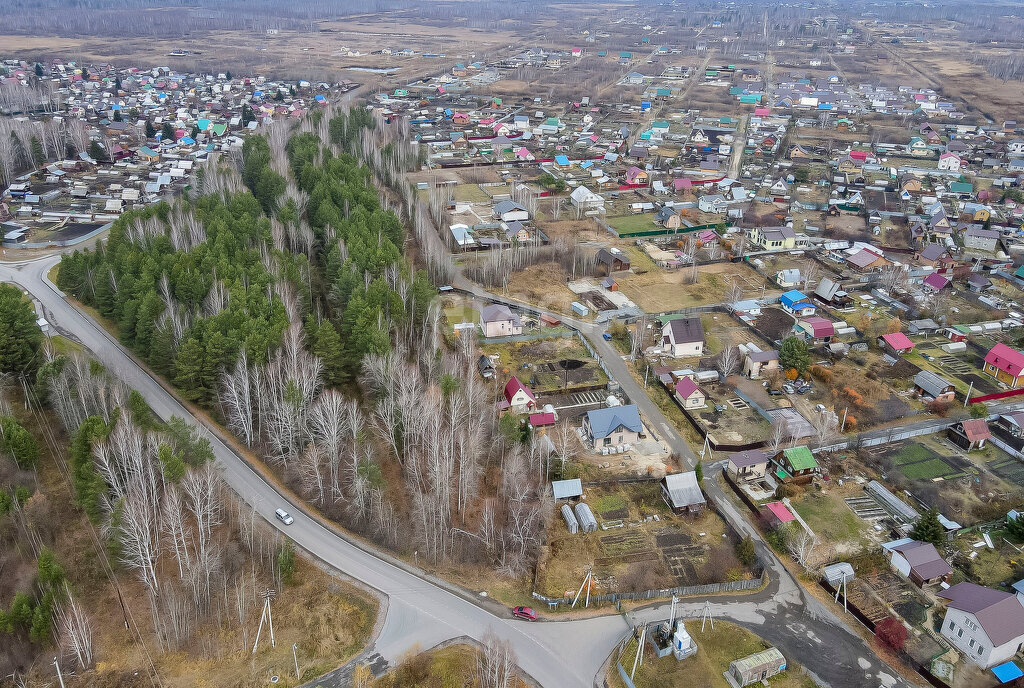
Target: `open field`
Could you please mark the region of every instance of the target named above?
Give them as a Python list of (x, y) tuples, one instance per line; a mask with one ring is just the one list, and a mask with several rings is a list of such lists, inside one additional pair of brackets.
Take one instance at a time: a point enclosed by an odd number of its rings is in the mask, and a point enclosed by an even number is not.
[[(404, 688), (408, 686), (416, 686), (424, 688), (452, 688), (476, 685), (477, 662), (481, 652), (478, 648), (462, 644), (450, 645), (411, 656), (394, 669), (380, 677), (359, 685), (366, 685), (370, 688)], [(526, 688), (527, 684), (517, 676), (506, 688)], [(358, 669), (361, 679), (372, 678)]]
[(480, 353), (499, 356), (495, 364), (498, 382), (502, 384), (514, 374), (537, 395), (558, 393), (566, 389), (576, 389), (606, 385), (609, 378), (576, 337), (567, 336), (521, 342), (506, 342), (480, 345)]
[[(767, 284), (753, 269), (743, 263), (717, 263), (700, 267), (698, 281), (692, 284), (685, 283), (691, 271), (685, 267), (675, 270), (665, 270), (655, 265), (648, 256), (638, 249), (631, 249), (629, 253), (633, 264), (633, 273), (623, 275), (617, 279), (621, 290), (642, 309), (649, 313), (658, 313), (696, 306), (724, 302), (729, 285), (735, 282), (743, 284), (745, 294), (761, 293), (761, 288)], [(765, 293), (771, 295), (779, 290), (769, 285)], [(637, 275), (638, 265), (647, 272)]]

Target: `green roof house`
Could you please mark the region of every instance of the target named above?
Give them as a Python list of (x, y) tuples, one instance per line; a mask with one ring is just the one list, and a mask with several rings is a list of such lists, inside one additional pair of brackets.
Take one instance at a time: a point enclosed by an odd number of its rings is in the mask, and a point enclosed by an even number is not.
[(804, 446), (782, 450), (772, 459), (777, 466), (776, 476), (784, 482), (803, 483), (810, 482), (815, 476), (820, 474), (820, 468), (812, 453), (808, 447)]

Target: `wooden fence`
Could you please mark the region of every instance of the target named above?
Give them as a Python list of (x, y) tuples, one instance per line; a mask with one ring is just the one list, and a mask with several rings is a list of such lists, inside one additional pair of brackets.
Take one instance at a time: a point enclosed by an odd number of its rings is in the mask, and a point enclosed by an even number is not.
[[(680, 586), (672, 588), (646, 591), (633, 593), (612, 593), (590, 596), (591, 603), (609, 602), (614, 604), (621, 600), (646, 600), (676, 596), (703, 596), (726, 592), (741, 592), (759, 589), (768, 583), (768, 576), (766, 571), (762, 571), (760, 577), (751, 579), (692, 586)], [(574, 597), (566, 597), (556, 598), (548, 597), (537, 592), (532, 592), (533, 597), (550, 605), (572, 604)]]

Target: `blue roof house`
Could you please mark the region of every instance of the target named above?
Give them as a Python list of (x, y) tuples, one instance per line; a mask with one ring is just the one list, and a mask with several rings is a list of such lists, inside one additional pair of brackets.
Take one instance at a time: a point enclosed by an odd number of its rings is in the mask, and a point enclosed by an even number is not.
[(620, 446), (637, 442), (640, 438), (643, 431), (643, 425), (636, 405), (625, 405), (593, 410), (587, 413), (583, 421), (583, 428), (588, 439), (592, 444), (595, 451), (599, 451), (604, 447)]
[(808, 316), (812, 315), (816, 312), (816, 308), (809, 298), (801, 292), (797, 290), (791, 290), (782, 294), (780, 298), (780, 304), (785, 311), (797, 316)]

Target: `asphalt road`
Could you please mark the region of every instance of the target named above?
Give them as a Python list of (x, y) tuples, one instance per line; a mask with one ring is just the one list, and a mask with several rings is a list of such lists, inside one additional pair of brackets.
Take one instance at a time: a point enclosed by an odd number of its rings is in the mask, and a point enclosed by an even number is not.
[[(23, 263), (0, 263), (0, 280), (17, 283), (40, 301), (50, 323), (82, 343), (111, 371), (139, 392), (162, 420), (176, 415), (198, 426), (209, 439), (227, 484), (265, 519), (293, 539), (297, 545), (339, 571), (384, 593), (388, 598), (386, 618), (371, 652), (394, 664), (412, 651), (427, 649), (452, 638), (467, 636), (481, 641), (489, 632), (510, 643), (522, 669), (541, 685), (551, 688), (596, 686), (603, 663), (634, 622), (666, 619), (669, 609), (662, 604), (633, 612), (629, 622), (618, 614), (582, 620), (530, 623), (511, 619), (495, 604), (472, 600), (442, 581), (432, 580), (404, 564), (328, 528), (305, 512), (298, 502), (267, 483), (223, 439), (195, 417), (136, 363), (120, 344), (87, 315), (70, 305), (44, 276), (59, 256)], [(739, 532), (754, 536), (771, 573), (771, 586), (754, 596), (716, 597), (711, 608), (716, 617), (737, 621), (774, 642), (828, 684), (840, 688), (866, 685), (907, 686), (871, 652), (869, 648), (825, 607), (805, 593), (712, 480), (705, 480), (705, 488), (712, 501)], [(563, 317), (570, 326), (579, 327), (603, 358), (610, 371), (685, 465), (692, 466), (697, 457), (631, 376), (619, 353), (600, 336), (601, 328)], [(274, 519), (275, 508), (285, 507), (296, 519), (290, 527)], [(686, 616), (699, 616), (702, 603), (686, 602), (681, 609)], [(708, 475), (721, 466), (709, 466)]]

